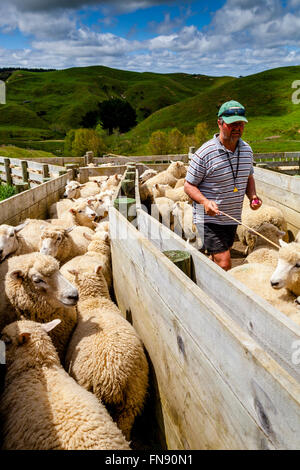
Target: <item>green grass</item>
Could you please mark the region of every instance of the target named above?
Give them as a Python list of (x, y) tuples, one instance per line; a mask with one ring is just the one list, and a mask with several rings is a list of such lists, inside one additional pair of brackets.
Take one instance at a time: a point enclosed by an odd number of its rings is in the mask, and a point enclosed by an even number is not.
[[(246, 107), (249, 120), (243, 136), (252, 146), (255, 152), (294, 151), (300, 150), (300, 116), (300, 105), (292, 104), (292, 83), (300, 77), (300, 66), (279, 68), (241, 78), (227, 77), (213, 77), (180, 73), (168, 74), (142, 73), (118, 70), (100, 66), (93, 66), (55, 71), (39, 72), (16, 70), (7, 80), (7, 105), (0, 105), (0, 143), (13, 144), (22, 147), (29, 147), (61, 155), (63, 151), (63, 143), (58, 141), (64, 138), (65, 132), (71, 128), (84, 127), (84, 116), (89, 111), (95, 110), (100, 102), (111, 97), (122, 97), (128, 100), (137, 112), (138, 124), (134, 129), (116, 139), (114, 135), (107, 139), (111, 151), (117, 150), (125, 154), (149, 154), (148, 142), (152, 132), (159, 130), (168, 131), (175, 127), (187, 135), (192, 134), (195, 126), (200, 122), (207, 122), (211, 136), (217, 131), (217, 110), (222, 103), (230, 99), (237, 99)], [(279, 138), (267, 140), (271, 136), (279, 136)]]
[(44, 152), (46, 151), (27, 149), (19, 148), (15, 146), (2, 146), (4, 145), (0, 146), (0, 156), (8, 158), (18, 158), (26, 160), (31, 160), (35, 158), (48, 158), (55, 157), (55, 155), (49, 152)]
[(17, 191), (15, 187), (10, 185), (2, 184), (0, 184), (0, 201), (4, 200), (8, 198), (17, 194)]

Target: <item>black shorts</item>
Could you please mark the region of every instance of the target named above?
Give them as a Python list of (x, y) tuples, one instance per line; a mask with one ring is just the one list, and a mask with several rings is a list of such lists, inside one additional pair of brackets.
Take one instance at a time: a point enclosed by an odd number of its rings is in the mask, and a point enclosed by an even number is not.
[(208, 254), (215, 254), (220, 253), (226, 251), (231, 248), (234, 242), (236, 232), (237, 228), (237, 225), (226, 225), (218, 224), (208, 223), (204, 225), (204, 242), (202, 250), (206, 250)]

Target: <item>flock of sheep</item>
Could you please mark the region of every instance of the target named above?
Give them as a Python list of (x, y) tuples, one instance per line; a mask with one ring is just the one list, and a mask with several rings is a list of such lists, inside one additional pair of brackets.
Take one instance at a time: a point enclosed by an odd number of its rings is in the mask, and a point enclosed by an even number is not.
[[(142, 343), (132, 325), (122, 317), (117, 306), (112, 300), (112, 276), (108, 214), (108, 210), (122, 175), (115, 175), (110, 177), (100, 177), (82, 185), (75, 181), (68, 182), (63, 198), (49, 208), (50, 219), (46, 220), (28, 219), (16, 227), (0, 225), (0, 325), (1, 339), (6, 344), (6, 375), (0, 402), (2, 449), (130, 449), (130, 435), (136, 417), (143, 409), (148, 386), (148, 365)], [(253, 232), (240, 225), (237, 235), (247, 249), (247, 262), (230, 270), (230, 274), (247, 285), (288, 316), (300, 324), (300, 234), (292, 244), (281, 240), (286, 236), (287, 226), (280, 209), (266, 205), (254, 212), (244, 203), (242, 222), (281, 246), (277, 251)], [(163, 223), (170, 222), (171, 229), (180, 224), (184, 240), (197, 245), (197, 231), (192, 219), (192, 205), (183, 188), (187, 167), (181, 162), (172, 162), (166, 170), (159, 173), (147, 169), (140, 177), (140, 196), (143, 203), (151, 203), (157, 209)]]
[(0, 322), (1, 340), (6, 344), (6, 368), (5, 381), (0, 402), (2, 449), (11, 450), (27, 449), (36, 450), (63, 449), (67, 450), (110, 449), (130, 449), (130, 433), (136, 417), (143, 408), (148, 386), (148, 365), (142, 343), (132, 325), (122, 317), (118, 308), (111, 298), (112, 278), (109, 231), (109, 225), (106, 219), (108, 207), (120, 181), (120, 174), (109, 177), (100, 177), (83, 185), (73, 180), (66, 185), (64, 198), (50, 207), (51, 218), (45, 221), (29, 219), (17, 227), (5, 225), (0, 226), (0, 279), (1, 286), (0, 305)]
[[(245, 245), (245, 253), (246, 257), (242, 265), (232, 268), (229, 273), (254, 291), (300, 325), (300, 231), (294, 242), (286, 243), (288, 238), (286, 222), (282, 212), (279, 208), (265, 204), (257, 211), (251, 210), (246, 196), (242, 214), (242, 222), (250, 228), (250, 230), (239, 224), (237, 232), (238, 239)], [(151, 204), (155, 206), (161, 217), (161, 221), (173, 229), (179, 225), (182, 231), (183, 238), (197, 247), (202, 245), (192, 218), (192, 202), (183, 190), (184, 180), (187, 168), (182, 162), (173, 162), (166, 170), (158, 173), (153, 170), (146, 170), (140, 177), (140, 191), (141, 201), (145, 204)], [(251, 230), (251, 228), (277, 245), (281, 245), (279, 250)]]

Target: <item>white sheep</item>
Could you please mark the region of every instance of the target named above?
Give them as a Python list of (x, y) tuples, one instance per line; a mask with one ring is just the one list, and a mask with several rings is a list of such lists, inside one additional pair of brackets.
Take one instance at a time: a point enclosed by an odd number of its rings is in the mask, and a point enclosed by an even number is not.
[(297, 297), (296, 303), (300, 304), (300, 244), (296, 242), (287, 243), (282, 240), (279, 240), (281, 247), (278, 253), (278, 263), (276, 269), (272, 275), (270, 280), (271, 284), (274, 289), (280, 289), (284, 288), (286, 289)]
[(87, 233), (83, 234), (89, 242), (87, 253), (81, 256), (76, 256), (63, 265), (60, 269), (62, 274), (72, 283), (74, 282), (74, 278), (70, 271), (76, 269), (82, 272), (93, 272), (96, 266), (101, 265), (103, 269), (103, 274), (106, 280), (109, 289), (112, 289), (112, 278), (111, 255), (110, 241), (108, 232), (103, 230), (96, 232), (91, 236)]
[(82, 255), (87, 252), (89, 242), (83, 233), (88, 233), (91, 237), (95, 232), (87, 227), (79, 226), (74, 226), (67, 229), (50, 225), (48, 226), (41, 226), (40, 242), (39, 251), (44, 254), (54, 256), (61, 264), (65, 263), (76, 256)]
[(30, 252), (35, 251), (29, 242), (27, 243), (22, 237), (18, 237), (18, 233), (26, 226), (26, 222), (16, 226), (16, 227), (4, 224), (0, 225), (0, 262), (4, 261), (5, 258), (12, 254), (23, 254)]
[[(253, 248), (252, 252), (245, 258), (245, 262), (251, 263), (256, 262), (260, 263), (269, 264), (274, 267), (277, 265), (278, 257), (278, 249), (274, 248), (274, 245), (270, 244), (268, 241), (252, 232), (249, 237), (252, 237), (251, 244)], [(258, 228), (257, 232), (267, 238), (271, 241), (279, 246), (279, 242), (285, 234), (285, 233), (272, 224), (268, 223), (264, 223)]]
[(67, 182), (63, 196), (64, 198), (68, 198), (70, 199), (74, 198), (76, 199), (82, 197), (86, 198), (94, 195), (99, 193), (100, 189), (100, 185), (95, 181), (89, 181), (85, 183), (81, 184), (77, 181), (72, 180)]
[(185, 180), (185, 178), (180, 178), (175, 185), (174, 189), (184, 186)]
[[(195, 241), (198, 233), (196, 225), (193, 222), (193, 209), (191, 205), (186, 202), (182, 202), (178, 201), (173, 205), (172, 209), (172, 213), (176, 220), (179, 224), (183, 232), (184, 238), (189, 242)], [(199, 241), (199, 247), (203, 245), (199, 239)], [(176, 225), (176, 223), (173, 224)]]
[(47, 322), (55, 318), (59, 318), (63, 321), (55, 330), (53, 334), (53, 341), (57, 349), (60, 356), (63, 357), (64, 350), (77, 321), (77, 316), (75, 307), (78, 300), (78, 291), (59, 271), (59, 265), (57, 260), (50, 256), (35, 252), (9, 258), (0, 264), (0, 330), (6, 325), (18, 319), (23, 315), (27, 319), (43, 322)]
[(95, 226), (95, 222), (94, 221), (97, 215), (95, 211), (85, 202), (80, 201), (72, 206), (71, 208), (61, 214), (60, 218), (54, 219), (47, 219), (47, 222), (60, 227), (69, 228), (75, 225), (80, 225), (88, 227), (94, 230)]
[(3, 450), (90, 450), (94, 449), (109, 450), (130, 450), (129, 444), (102, 404), (97, 399), (94, 395), (76, 383), (61, 366), (58, 356), (48, 334), (61, 320), (56, 320), (43, 324), (26, 320), (12, 323), (4, 328), (1, 339), (6, 343), (6, 360), (7, 368), (4, 391), (1, 397), (0, 407), (2, 420), (3, 434)]
[(107, 285), (100, 267), (96, 267), (94, 273), (80, 273), (74, 269), (75, 283), (79, 290), (80, 299), (78, 305), (78, 324), (70, 342), (66, 356), (66, 369), (78, 383), (94, 393), (109, 409), (112, 416), (128, 440), (135, 417), (142, 411), (148, 384), (148, 365), (142, 343), (134, 329), (128, 321), (123, 318), (117, 306), (110, 300)]
[(154, 176), (158, 173), (157, 170), (151, 169), (146, 169), (139, 177), (139, 181), (141, 184), (145, 182), (149, 179)]
[(151, 209), (151, 216), (152, 216), (158, 220), (161, 218), (161, 223), (166, 226), (172, 230), (173, 230), (174, 226), (174, 217), (172, 213), (172, 210), (174, 205), (174, 201), (166, 197), (159, 197), (154, 199), (154, 204), (152, 204)]
[(191, 203), (192, 201), (189, 196), (185, 193), (183, 186), (178, 187), (176, 188), (172, 188), (168, 185), (165, 185), (155, 184), (152, 189), (152, 192), (154, 199), (158, 197), (162, 197), (164, 196), (174, 201), (175, 202), (179, 201), (183, 202), (187, 202)]
[[(252, 229), (258, 230), (263, 223), (269, 223), (275, 225), (278, 229), (282, 231), (287, 232), (287, 225), (284, 216), (282, 212), (279, 208), (263, 204), (258, 210), (254, 211), (249, 208), (248, 205), (244, 204), (242, 214), (242, 223), (246, 225)], [(237, 233), (240, 240), (243, 243), (249, 248), (250, 252), (253, 247), (253, 236), (246, 227), (238, 226)], [(288, 236), (286, 234), (285, 238)]]
[(140, 195), (142, 202), (148, 198), (153, 199), (152, 192), (153, 185), (157, 183), (160, 184), (168, 184), (173, 188), (179, 179), (186, 176), (186, 169), (183, 162), (178, 161), (176, 162), (172, 162), (167, 169), (163, 171), (152, 177), (145, 182), (140, 185)]

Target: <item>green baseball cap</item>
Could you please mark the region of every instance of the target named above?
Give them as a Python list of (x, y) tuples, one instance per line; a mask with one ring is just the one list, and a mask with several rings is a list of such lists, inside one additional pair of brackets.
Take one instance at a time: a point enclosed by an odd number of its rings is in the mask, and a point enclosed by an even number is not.
[(220, 108), (218, 114), (218, 118), (222, 117), (225, 123), (228, 124), (232, 124), (230, 123), (241, 121), (248, 122), (248, 121), (245, 116), (245, 108), (239, 102), (232, 100), (231, 101), (225, 102)]

